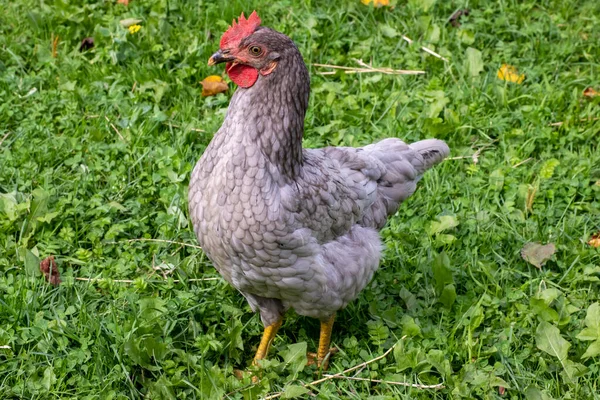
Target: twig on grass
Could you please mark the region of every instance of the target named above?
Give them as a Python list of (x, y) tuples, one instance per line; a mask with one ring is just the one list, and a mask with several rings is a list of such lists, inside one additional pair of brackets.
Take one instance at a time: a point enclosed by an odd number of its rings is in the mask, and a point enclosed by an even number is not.
[(361, 381), (365, 381), (373, 383), (382, 383), (394, 385), (398, 385), (402, 386), (415, 388), (420, 389), (441, 389), (445, 386), (441, 383), (433, 385), (428, 385), (418, 384), (406, 382), (399, 382), (382, 380), (365, 378), (347, 376), (343, 376), (325, 375), (327, 377), (332, 377), (338, 379), (343, 379)]
[[(587, 118), (583, 118), (579, 119), (579, 122), (595, 121), (600, 120), (600, 117), (589, 117)], [(560, 122), (555, 122), (548, 124), (549, 126), (558, 127), (563, 125), (566, 121), (558, 121)]]
[(0, 147), (6, 139), (11, 133), (10, 131), (8, 132), (4, 135), (0, 141)]
[(107, 116), (104, 116), (104, 117), (111, 127), (117, 134), (123, 142), (127, 143), (127, 142), (123, 136), (122, 136), (120, 132), (116, 127), (110, 120)]
[[(335, 374), (329, 375), (325, 375), (325, 377), (302, 385), (305, 388), (319, 384), (332, 379), (349, 379), (362, 380), (374, 382), (391, 383), (383, 381), (373, 380), (365, 378), (358, 378), (345, 376), (345, 374), (356, 370), (365, 368), (368, 365), (384, 358), (391, 353), (399, 342), (397, 342), (383, 354), (379, 356)], [(393, 382), (393, 384), (409, 386), (421, 389), (428, 389), (433, 388), (438, 389), (444, 386), (440, 384), (436, 385), (420, 385), (408, 383), (397, 382)], [(263, 398), (263, 400), (270, 400), (281, 397), (285, 392), (277, 392)], [(405, 340), (406, 335), (401, 338), (401, 340)]]
[[(320, 67), (327, 68), (343, 70), (345, 74), (362, 73), (380, 73), (392, 75), (414, 75), (425, 74), (425, 71), (411, 70), (395, 70), (387, 67), (383, 68), (375, 68), (368, 65), (364, 63), (362, 68), (354, 67), (350, 67), (327, 64), (313, 63), (312, 65), (316, 67)], [(317, 72), (317, 74), (322, 75), (330, 75), (336, 73), (333, 71), (325, 71), (323, 72)], [(362, 60), (359, 61), (362, 63)], [(356, 60), (357, 62), (360, 60)]]
[(174, 244), (187, 247), (190, 247), (202, 250), (203, 249), (199, 246), (182, 242), (161, 239), (141, 238), (137, 238), (135, 239), (129, 239), (127, 240), (110, 242), (106, 242), (106, 244), (115, 244), (135, 242), (156, 242), (161, 243)]
[(512, 166), (512, 168), (516, 168), (532, 160), (533, 158), (530, 157), (530, 158), (524, 160)]
[[(427, 53), (445, 61), (448, 61), (448, 59), (444, 57), (430, 49), (424, 46), (421, 46), (421, 50), (425, 51)], [(413, 40), (404, 35), (402, 35), (401, 38), (410, 44), (414, 43), (413, 42)]]
[[(101, 282), (122, 283), (126, 283), (130, 284), (135, 282), (135, 280), (119, 279), (96, 278), (75, 277), (75, 280), (81, 281), (92, 282), (90, 283)], [(175, 283), (192, 282), (209, 281), (222, 280), (218, 277), (212, 277), (210, 278), (199, 278), (183, 280), (174, 280), (171, 282)], [(162, 283), (167, 281), (165, 280), (152, 280), (145, 282), (152, 283)]]
[[(171, 124), (173, 123), (164, 122), (163, 124), (168, 126), (172, 128), (182, 128), (182, 126), (181, 125)], [(187, 128), (190, 130), (196, 132), (201, 132), (203, 133), (207, 131), (205, 130), (204, 130), (196, 128)]]
[(467, 156), (459, 156), (446, 158), (445, 161), (451, 160), (455, 160), (471, 158), (473, 162), (473, 164), (477, 164), (480, 156), (483, 151), (492, 146), (493, 141), (492, 143), (486, 144), (483, 145), (476, 150), (473, 155)]

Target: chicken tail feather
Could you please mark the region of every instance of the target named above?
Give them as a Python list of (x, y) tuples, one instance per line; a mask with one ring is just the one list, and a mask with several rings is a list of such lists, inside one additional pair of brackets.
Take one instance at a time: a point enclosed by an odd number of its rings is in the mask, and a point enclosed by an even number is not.
[(422, 158), (422, 164), (416, 163), (413, 164), (419, 173), (422, 174), (426, 171), (446, 158), (450, 154), (450, 149), (444, 141), (436, 139), (426, 139), (410, 144), (409, 147), (418, 153)]

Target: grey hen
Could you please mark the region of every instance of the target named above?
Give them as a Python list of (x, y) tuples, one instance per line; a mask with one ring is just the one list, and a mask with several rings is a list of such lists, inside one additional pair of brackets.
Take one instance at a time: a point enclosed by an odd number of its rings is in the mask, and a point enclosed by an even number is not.
[(309, 74), (299, 51), (290, 38), (271, 29), (260, 26), (260, 20), (255, 12), (247, 19), (241, 16), (222, 37), (219, 50), (209, 59), (209, 65), (226, 62), (226, 72), (239, 87), (232, 98), (225, 120), (197, 164), (191, 176), (189, 192), (189, 208), (195, 232), (203, 249), (221, 275), (245, 297), (253, 310), (260, 313), (265, 330), (254, 361), (264, 358), (286, 310), (293, 308), (299, 314), (317, 318), (321, 321), (321, 334), (317, 357), (321, 363), (328, 353), (334, 315), (356, 297), (372, 278), (378, 267), (382, 251), (382, 244), (378, 232), (403, 201), (413, 194), (423, 173), (449, 155), (449, 149), (443, 141), (433, 139), (420, 141), (409, 145), (393, 137), (361, 148), (344, 148), (302, 149), (302, 139), (310, 86)]

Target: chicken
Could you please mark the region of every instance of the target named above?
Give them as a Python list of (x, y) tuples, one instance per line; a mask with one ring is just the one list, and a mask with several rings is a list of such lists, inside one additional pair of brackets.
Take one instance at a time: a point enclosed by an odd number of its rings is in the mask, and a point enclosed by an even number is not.
[(193, 170), (189, 187), (189, 209), (195, 233), (202, 248), (220, 274), (245, 297), (253, 311), (259, 313), (265, 329), (253, 363), (264, 358), (287, 310), (293, 308), (299, 314), (321, 320), (321, 332), (317, 355), (318, 362), (326, 364), (335, 313), (358, 296), (372, 278), (379, 265), (383, 245), (378, 232), (403, 201), (412, 195), (423, 173), (449, 155), (449, 147), (442, 141), (433, 139), (420, 141), (409, 145), (393, 137), (361, 148), (335, 147), (305, 150), (302, 146), (305, 114), (309, 100), (310, 82), (308, 71), (298, 48), (286, 35), (260, 25), (260, 19), (254, 11), (247, 20), (243, 15), (223, 34), (219, 50), (210, 57), (208, 65), (226, 62), (226, 73), (239, 87), (233, 95), (224, 121)]

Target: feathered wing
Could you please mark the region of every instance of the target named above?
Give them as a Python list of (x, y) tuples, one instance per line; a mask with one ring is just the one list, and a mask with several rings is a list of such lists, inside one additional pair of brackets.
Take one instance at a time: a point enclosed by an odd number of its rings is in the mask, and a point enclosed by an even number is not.
[(388, 217), (396, 212), (400, 204), (415, 192), (417, 183), (425, 172), (448, 156), (449, 148), (443, 141), (434, 139), (423, 140), (409, 145), (398, 139), (390, 138), (361, 148), (330, 148), (324, 149), (326, 155), (338, 166), (348, 185), (352, 190), (368, 194), (359, 204), (362, 212), (356, 222), (363, 226), (381, 229), (386, 223)]

